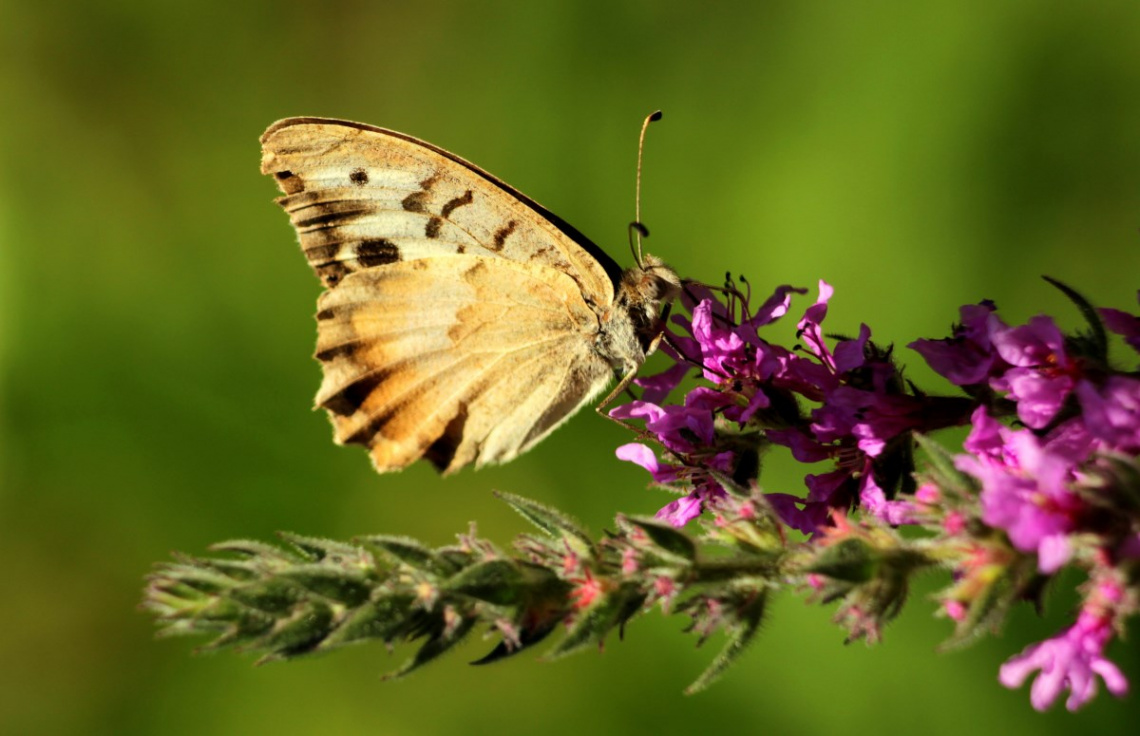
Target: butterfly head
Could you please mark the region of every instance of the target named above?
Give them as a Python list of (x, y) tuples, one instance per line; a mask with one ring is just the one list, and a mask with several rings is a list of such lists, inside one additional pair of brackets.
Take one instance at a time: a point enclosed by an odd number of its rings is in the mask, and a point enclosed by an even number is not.
[(663, 328), (662, 309), (668, 307), (681, 292), (681, 282), (677, 273), (657, 257), (646, 254), (639, 265), (626, 270), (623, 274), (615, 302), (618, 309), (627, 313), (637, 340), (644, 354), (651, 353), (655, 347)]

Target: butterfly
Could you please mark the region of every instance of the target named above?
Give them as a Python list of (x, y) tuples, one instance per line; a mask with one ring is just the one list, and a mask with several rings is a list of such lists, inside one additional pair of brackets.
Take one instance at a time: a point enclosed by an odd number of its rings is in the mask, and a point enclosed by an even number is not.
[(484, 170), (443, 149), (398, 132), (343, 120), (298, 117), (277, 121), (262, 134), (262, 173), (273, 176), (284, 195), (276, 200), (289, 216), (308, 262), (326, 288), (317, 301), (317, 357), (324, 377), (314, 402), (331, 417), (336, 443), (366, 445), (378, 472), (396, 471), (423, 457), (443, 473), (510, 460), (539, 442), (586, 403), (593, 401), (617, 375), (623, 390), (662, 336), (665, 311), (681, 289), (677, 273), (652, 255), (625, 271), (593, 242), (538, 203)]

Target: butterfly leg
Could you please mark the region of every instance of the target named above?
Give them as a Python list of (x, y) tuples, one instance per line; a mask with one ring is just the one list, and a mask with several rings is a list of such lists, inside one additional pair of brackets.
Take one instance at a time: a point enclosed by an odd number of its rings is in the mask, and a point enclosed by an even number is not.
[(615, 388), (595, 407), (595, 412), (599, 415), (640, 436), (645, 435), (645, 430), (619, 418), (611, 416), (605, 409), (613, 403), (622, 392), (626, 391), (637, 375), (636, 368), (631, 368), (625, 372)]

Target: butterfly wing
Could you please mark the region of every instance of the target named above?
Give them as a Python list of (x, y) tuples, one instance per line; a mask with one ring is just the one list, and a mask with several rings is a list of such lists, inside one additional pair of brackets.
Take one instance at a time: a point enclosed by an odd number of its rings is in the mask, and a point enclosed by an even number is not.
[(315, 401), (330, 412), (338, 442), (370, 446), (375, 467), (382, 472), (401, 468), (424, 456), (445, 473), (471, 463), (505, 462), (529, 448), (601, 390), (612, 377), (612, 368), (593, 348), (599, 318), (583, 301), (575, 281), (552, 269), (479, 256), (442, 256), (369, 269), (351, 274), (319, 299), (317, 357), (324, 366), (324, 380)]
[(610, 305), (622, 269), (601, 249), (548, 210), (482, 169), (440, 148), (396, 132), (352, 122), (315, 118), (289, 118), (273, 124), (262, 136), (262, 172), (274, 176), (285, 195), (277, 201), (289, 214), (308, 260), (327, 286), (333, 286), (349, 272), (388, 263), (447, 254), (483, 255), (542, 265), (572, 276), (587, 299), (603, 307)]
[(397, 470), (424, 456), (445, 473), (471, 463), (503, 462), (526, 450), (598, 393), (612, 377), (612, 365), (595, 348), (601, 317), (613, 302), (617, 265), (584, 237), (536, 203), (480, 169), (444, 151), (401, 134), (355, 123), (298, 117), (276, 123), (263, 134), (263, 172), (274, 176), (285, 195), (277, 201), (289, 214), (309, 262), (328, 289), (318, 301), (318, 356), (325, 373), (316, 401), (331, 414), (337, 442), (367, 445), (379, 471)]

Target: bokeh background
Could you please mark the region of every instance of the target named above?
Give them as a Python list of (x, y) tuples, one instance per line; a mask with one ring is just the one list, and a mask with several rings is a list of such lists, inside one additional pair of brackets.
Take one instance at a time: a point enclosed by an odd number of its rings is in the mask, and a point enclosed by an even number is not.
[[(481, 533), (504, 544), (526, 524), (490, 496), (499, 488), (557, 504), (599, 532), (618, 511), (650, 513), (668, 499), (647, 489), (644, 473), (613, 458), (623, 432), (587, 412), (514, 464), (439, 480), (426, 466), (379, 478), (359, 449), (336, 448), (323, 415), (308, 410), (320, 373), (311, 355), (316, 284), (259, 168), (258, 134), (273, 120), (290, 115), (338, 116), (407, 131), (479, 163), (553, 209), (627, 264), (626, 225), (632, 217), (637, 128), (646, 112), (665, 109), (647, 144), (643, 215), (653, 232), (647, 246), (688, 276), (718, 282), (726, 270), (746, 274), (758, 291), (827, 279), (837, 288), (828, 328), (850, 334), (866, 321), (882, 342), (944, 335), (961, 304), (992, 297), (1011, 321), (1045, 311), (1076, 327), (1076, 313), (1038, 275), (1061, 277), (1102, 305), (1135, 309), (1140, 265), (1140, 6), (1134, 2), (757, 2), (730, 5), (641, 2), (63, 2), (0, 2), (0, 581), (0, 734), (529, 734), (733, 732), (804, 733), (990, 733), (1135, 732), (1140, 696), (1120, 703), (1104, 695), (1081, 715), (1033, 713), (1026, 692), (1000, 688), (995, 675), (1003, 659), (1064, 626), (1072, 600), (1059, 588), (1043, 618), (1021, 609), (1001, 636), (960, 653), (934, 653), (949, 627), (932, 617), (933, 577), (879, 647), (845, 646), (828, 609), (783, 596), (748, 657), (715, 689), (693, 698), (679, 694), (715, 654), (678, 633), (685, 621), (652, 613), (596, 653), (546, 665), (530, 654), (486, 669), (466, 666), (492, 644), (481, 641), (403, 682), (378, 679), (410, 652), (368, 645), (312, 660), (254, 668), (247, 656), (193, 657), (191, 640), (154, 641), (152, 620), (136, 610), (144, 574), (173, 548), (199, 554), (212, 542), (235, 537), (269, 539), (276, 529), (337, 538), (372, 532), (406, 533), (442, 545), (477, 519)], [(777, 455), (763, 478), (769, 490), (799, 490), (802, 471)], [(1135, 645), (1111, 650), (1135, 685), (1140, 675)], [(947, 389), (904, 349), (913, 376), (931, 390)]]

